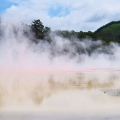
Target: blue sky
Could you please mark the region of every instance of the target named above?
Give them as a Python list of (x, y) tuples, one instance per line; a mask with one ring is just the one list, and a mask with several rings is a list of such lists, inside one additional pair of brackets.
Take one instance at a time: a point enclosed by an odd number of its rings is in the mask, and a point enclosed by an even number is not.
[[(56, 5), (55, 7), (50, 7), (48, 13), (51, 17), (52, 17), (59, 16), (57, 17), (65, 16), (70, 13), (69, 8), (65, 8), (61, 5), (57, 4)], [(17, 6), (17, 3), (13, 1), (14, 2), (7, 0), (1, 0), (0, 3), (0, 14), (4, 13), (6, 9), (7, 9), (14, 5), (15, 6)], [(29, 5), (29, 0), (28, 3)]]
[(63, 6), (58, 4), (58, 5), (55, 6), (57, 7), (50, 7), (48, 11), (48, 14), (52, 17), (57, 17), (55, 16), (60, 17), (65, 16), (69, 14), (70, 14), (70, 12), (69, 8), (65, 7), (63, 7)]
[(13, 5), (14, 5), (16, 4), (7, 0), (0, 0), (0, 14), (4, 13), (5, 10)]
[(72, 30), (81, 31), (79, 30), (87, 31), (91, 30), (92, 31), (96, 30), (96, 29), (105, 24), (109, 22), (114, 21), (120, 20), (120, 9), (119, 4), (120, 6), (120, 0), (73, 0), (47, 0), (1, 0), (0, 3), (0, 15), (3, 17), (7, 17), (7, 19), (18, 19), (22, 22), (29, 24), (35, 19), (40, 19), (43, 23), (46, 26), (51, 27), (52, 30), (59, 30), (57, 29), (66, 30)]

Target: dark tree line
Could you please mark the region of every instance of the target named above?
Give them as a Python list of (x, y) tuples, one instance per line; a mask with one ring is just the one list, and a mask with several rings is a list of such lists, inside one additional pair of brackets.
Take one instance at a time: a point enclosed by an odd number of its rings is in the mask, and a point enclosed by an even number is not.
[(70, 40), (75, 37), (81, 40), (83, 40), (87, 38), (94, 40), (95, 41), (100, 40), (104, 41), (102, 42), (107, 45), (108, 44), (111, 42), (115, 42), (120, 43), (120, 34), (116, 35), (116, 33), (112, 34), (113, 32), (110, 33), (109, 31), (105, 32), (107, 31), (101, 31), (105, 28), (115, 23), (120, 23), (120, 21), (115, 22), (111, 22), (101, 27), (97, 30), (94, 32), (89, 31), (87, 32), (79, 31), (81, 32), (75, 32), (74, 30), (70, 31), (66, 30), (62, 30), (50, 31), (52, 30), (48, 27), (44, 26), (42, 22), (38, 19), (39, 20), (34, 20), (30, 26), (32, 30), (33, 34), (34, 33), (36, 43), (39, 40), (46, 40), (50, 41), (49, 33), (52, 32), (53, 32), (59, 36), (63, 36), (62, 37), (70, 39)]
[[(74, 38), (78, 38), (79, 40), (83, 40), (88, 38), (94, 40), (92, 41), (102, 40), (104, 44), (108, 45), (111, 41), (112, 42), (120, 43), (120, 21), (114, 21), (107, 24), (101, 27), (94, 32), (90, 31), (86, 32), (81, 31), (77, 32), (73, 30), (71, 31), (65, 30), (61, 30), (51, 31), (50, 27), (44, 26), (42, 22), (38, 19), (33, 21), (32, 21), (31, 25), (27, 25), (25, 24), (23, 25), (24, 30), (23, 31), (26, 36), (29, 36), (29, 38), (35, 42), (36, 43), (38, 43), (40, 39), (41, 40), (45, 40), (50, 42), (51, 40), (50, 35), (49, 37), (49, 33), (54, 33), (59, 36), (61, 36), (70, 40), (74, 40)], [(1, 18), (0, 20), (0, 37), (2, 36), (3, 32), (1, 24)], [(13, 26), (15, 34), (16, 34), (20, 31), (15, 27), (17, 26)], [(31, 34), (28, 29), (30, 28), (33, 34), (33, 35), (30, 36), (30, 34)]]
[[(62, 30), (50, 31), (52, 30), (48, 27), (43, 25), (43, 24), (39, 19), (37, 20), (32, 21), (31, 25), (23, 24), (23, 32), (26, 37), (30, 40), (36, 44), (40, 42), (38, 41), (43, 41), (48, 42), (49, 45), (53, 44), (52, 45), (51, 50), (51, 54), (55, 55), (56, 53), (63, 54), (63, 53), (65, 54), (69, 52), (71, 50), (65, 46), (63, 50), (59, 51), (59, 48), (58, 51), (56, 51), (57, 49), (54, 50), (54, 42), (52, 42), (52, 39), (49, 33), (54, 33), (58, 36), (69, 39), (71, 41), (70, 43), (73, 48), (74, 46), (75, 51), (70, 55), (73, 56), (77, 54), (75, 53), (79, 54), (86, 53), (90, 55), (94, 52), (98, 50), (99, 47), (100, 48), (102, 49), (99, 49), (99, 52), (110, 53), (111, 55), (110, 50), (109, 52), (107, 48), (109, 47), (110, 46), (108, 46), (110, 42), (115, 42), (120, 43), (120, 30), (119, 32), (120, 27), (119, 26), (112, 26), (112, 33), (110, 28), (106, 30), (106, 27), (110, 27), (109, 26), (114, 24), (116, 22), (112, 22), (100, 28), (96, 31), (94, 32), (90, 31), (86, 32), (81, 31), (77, 32), (73, 30), (71, 31), (66, 30)], [(91, 38), (92, 42), (93, 40), (92, 45), (88, 46), (90, 47), (85, 48), (79, 44), (77, 43), (80, 41), (85, 41), (87, 38), (88, 42)], [(22, 30), (17, 27), (19, 26), (14, 25), (12, 30), (15, 34), (15, 35), (17, 39), (17, 36), (21, 31)], [(2, 36), (3, 32), (1, 25), (1, 21), (0, 23), (0, 37)], [(96, 44), (98, 43), (93, 41), (97, 41), (100, 40), (102, 41), (102, 44)], [(115, 29), (113, 29), (117, 27), (118, 32), (117, 30), (116, 32)], [(117, 22), (118, 25), (120, 22)], [(108, 47), (106, 48), (106, 45)], [(78, 39), (75, 39), (76, 38)]]

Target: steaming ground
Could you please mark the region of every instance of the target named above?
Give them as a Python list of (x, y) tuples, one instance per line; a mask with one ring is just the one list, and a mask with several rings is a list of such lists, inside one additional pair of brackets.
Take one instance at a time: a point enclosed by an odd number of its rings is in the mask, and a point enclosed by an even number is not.
[[(110, 68), (119, 69), (120, 67), (120, 61), (119, 63), (120, 55), (120, 48), (118, 44), (112, 43), (108, 46), (106, 46), (100, 41), (95, 41), (88, 39), (83, 40), (79, 40), (73, 36), (72, 38), (68, 39), (63, 38), (57, 35), (53, 32), (49, 34), (50, 39), (51, 37), (51, 42), (46, 41), (44, 40), (40, 40), (37, 44), (32, 41), (35, 39), (33, 34), (28, 26), (16, 21), (13, 22), (11, 19), (7, 19), (3, 18), (0, 25), (1, 30), (0, 35), (0, 72), (3, 73), (9, 73), (11, 72), (16, 73), (27, 72), (29, 73), (59, 71), (79, 71), (84, 69), (105, 68)], [(94, 51), (93, 52), (93, 48), (97, 46), (101, 46)]]
[(120, 72), (112, 70), (107, 69), (101, 70), (96, 70), (84, 72), (60, 72), (48, 74), (44, 73), (38, 74), (1, 74), (0, 77), (0, 118), (4, 120), (15, 119), (21, 119), (25, 120), (28, 119), (32, 120), (43, 119), (47, 120), (52, 119), (78, 119), (76, 120), (83, 119), (98, 119), (103, 120), (107, 118), (110, 119), (119, 119), (120, 109), (120, 95), (113, 95), (104, 92), (108, 91), (112, 93), (111, 90), (118, 90), (120, 87)]
[[(116, 119), (120, 118), (119, 114), (120, 108), (119, 104), (120, 104), (119, 90), (120, 88), (120, 77), (119, 73), (120, 63), (119, 61), (120, 57), (120, 48), (118, 44), (112, 43), (108, 46), (103, 45), (102, 41), (95, 41), (88, 39), (83, 40), (79, 40), (74, 37), (69, 40), (56, 35), (55, 33), (48, 34), (52, 41), (50, 42), (40, 40), (37, 44), (33, 42), (34, 37), (29, 27), (24, 25), (19, 22), (14, 23), (3, 18), (0, 25), (1, 30), (0, 31), (0, 118), (5, 120), (10, 119), (37, 119), (41, 118), (46, 120), (50, 118), (51, 119), (88, 119), (91, 115), (95, 120), (96, 118), (103, 119)], [(93, 52), (89, 52), (94, 45), (101, 46)], [(9, 117), (6, 117), (7, 112)], [(31, 118), (29, 117), (31, 114)]]

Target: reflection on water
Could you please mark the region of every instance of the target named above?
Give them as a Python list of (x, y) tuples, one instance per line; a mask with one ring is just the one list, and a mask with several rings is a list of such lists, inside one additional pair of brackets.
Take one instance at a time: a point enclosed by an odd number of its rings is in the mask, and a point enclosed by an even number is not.
[(24, 74), (19, 75), (19, 74), (14, 75), (10, 74), (4, 74), (0, 75), (0, 119), (8, 120), (9, 119), (23, 119), (27, 120), (38, 119), (46, 120), (50, 119), (52, 120), (56, 118), (57, 120), (62, 119), (78, 119), (82, 118), (87, 119), (92, 115), (92, 119), (106, 119), (107, 116), (110, 119), (115, 119), (119, 118), (120, 104), (119, 90), (120, 86), (120, 78), (119, 71), (102, 70), (102, 71), (81, 72), (71, 73), (73, 72), (63, 73), (58, 73), (44, 74), (46, 73), (32, 75)]

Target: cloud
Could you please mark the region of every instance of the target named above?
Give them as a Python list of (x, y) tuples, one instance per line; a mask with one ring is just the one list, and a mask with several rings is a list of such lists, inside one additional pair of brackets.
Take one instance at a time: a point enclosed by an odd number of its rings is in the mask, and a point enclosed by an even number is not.
[(93, 31), (100, 27), (100, 26), (105, 24), (111, 21), (120, 19), (120, 15), (119, 10), (120, 12), (120, 6), (119, 8), (120, 1), (116, 0), (105, 0), (107, 1), (101, 0), (102, 1), (94, 0), (71, 0), (67, 1), (63, 0), (59, 1), (55, 0), (43, 0), (45, 1), (37, 0), (25, 0), (27, 1), (21, 0), (9, 0), (12, 2), (17, 3), (16, 7), (15, 5), (14, 5), (7, 9), (6, 10), (4, 16), (8, 16), (8, 15), (13, 18), (17, 18), (22, 21), (30, 24), (32, 20), (36, 19), (40, 19), (43, 23), (43, 24), (52, 28), (52, 30), (60, 29), (65, 30), (74, 30), (79, 31), (81, 30), (86, 31), (91, 30)]
[(50, 12), (48, 12), (51, 17), (63, 17), (70, 14), (70, 12), (69, 8), (61, 6), (62, 5), (56, 5), (49, 8), (51, 9), (47, 10)]

